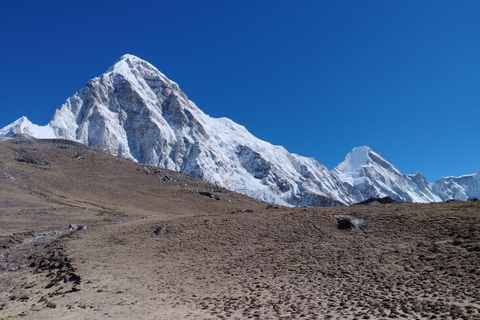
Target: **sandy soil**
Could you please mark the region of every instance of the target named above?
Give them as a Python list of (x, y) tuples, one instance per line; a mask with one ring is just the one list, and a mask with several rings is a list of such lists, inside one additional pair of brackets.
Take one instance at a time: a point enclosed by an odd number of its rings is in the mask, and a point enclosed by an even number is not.
[[(65, 142), (2, 140), (0, 144), (0, 319), (376, 319), (480, 319), (480, 205), (479, 201), (432, 204), (396, 204), (329, 208), (288, 208), (271, 206), (182, 175), (125, 161), (76, 144)], [(356, 231), (338, 229), (336, 214), (350, 214), (364, 219), (365, 223)]]

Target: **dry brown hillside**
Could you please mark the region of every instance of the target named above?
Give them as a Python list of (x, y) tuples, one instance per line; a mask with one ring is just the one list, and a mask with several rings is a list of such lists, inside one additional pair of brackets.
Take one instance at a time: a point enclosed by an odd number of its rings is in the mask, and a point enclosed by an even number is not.
[[(430, 204), (396, 204), (327, 208), (288, 208), (269, 205), (181, 174), (123, 160), (70, 141), (1, 138), (0, 143), (0, 319), (345, 319), (480, 319), (480, 205), (479, 201)], [(366, 221), (358, 230), (340, 230), (335, 214), (353, 215)]]

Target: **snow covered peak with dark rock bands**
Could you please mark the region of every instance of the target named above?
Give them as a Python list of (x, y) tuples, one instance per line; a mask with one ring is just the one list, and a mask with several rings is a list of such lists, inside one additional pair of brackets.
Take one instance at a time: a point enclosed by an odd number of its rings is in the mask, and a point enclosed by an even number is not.
[(355, 148), (346, 157), (344, 161), (331, 171), (314, 159), (288, 153), (283, 147), (272, 145), (253, 136), (243, 127), (226, 118), (212, 118), (205, 114), (182, 92), (177, 84), (169, 79), (149, 63), (135, 56), (125, 54), (103, 74), (88, 81), (85, 87), (66, 100), (47, 126), (37, 126), (24, 117), (0, 130), (1, 136), (27, 135), (37, 138), (59, 138), (77, 141), (117, 156), (139, 162), (185, 173), (261, 200), (284, 205), (303, 206), (326, 206), (358, 203), (372, 197), (389, 197), (398, 201), (421, 202), (432, 202), (450, 199), (467, 199), (480, 196), (479, 174), (455, 178), (443, 178), (432, 185), (420, 175), (405, 175), (367, 146)]

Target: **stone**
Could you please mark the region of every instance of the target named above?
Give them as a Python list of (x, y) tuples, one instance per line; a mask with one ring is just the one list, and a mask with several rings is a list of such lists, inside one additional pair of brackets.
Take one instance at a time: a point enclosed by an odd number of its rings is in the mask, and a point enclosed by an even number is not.
[(159, 235), (164, 229), (165, 231), (165, 227), (164, 226), (161, 226), (157, 227), (155, 231), (154, 230), (155, 235)]
[(342, 230), (358, 230), (360, 226), (364, 223), (364, 219), (351, 215), (333, 215), (333, 216), (338, 222), (338, 228)]

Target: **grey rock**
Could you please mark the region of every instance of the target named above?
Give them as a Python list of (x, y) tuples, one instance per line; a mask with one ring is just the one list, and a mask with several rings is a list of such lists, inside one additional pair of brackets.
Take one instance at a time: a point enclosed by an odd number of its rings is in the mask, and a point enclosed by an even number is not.
[(69, 232), (82, 231), (84, 231), (88, 229), (88, 226), (84, 225), (80, 225), (80, 226), (76, 224), (70, 224), (68, 228)]
[(338, 228), (342, 230), (358, 230), (360, 226), (364, 223), (364, 219), (351, 215), (333, 215), (334, 218), (337, 219), (338, 223)]
[(166, 230), (165, 229), (165, 226), (159, 226), (159, 228), (158, 226), (154, 232), (155, 235), (158, 235), (162, 233), (162, 231)]

